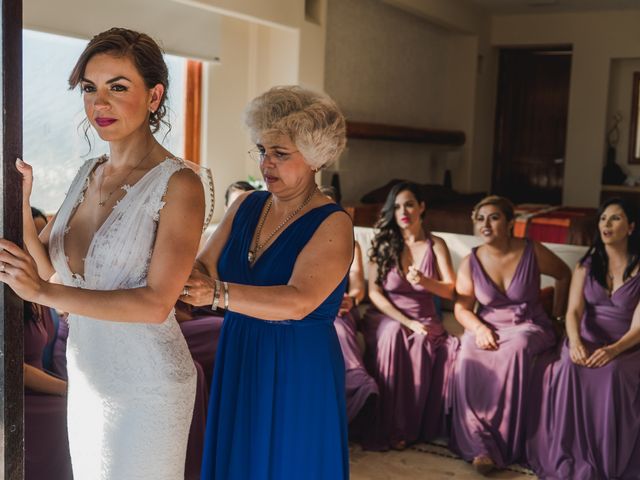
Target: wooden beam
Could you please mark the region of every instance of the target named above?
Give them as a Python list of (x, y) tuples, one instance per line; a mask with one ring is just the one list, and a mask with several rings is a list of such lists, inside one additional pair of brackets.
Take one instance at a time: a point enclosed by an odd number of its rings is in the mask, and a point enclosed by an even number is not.
[(185, 147), (184, 158), (197, 164), (200, 164), (201, 126), (202, 93), (202, 72), (203, 62), (192, 60), (188, 60), (187, 63), (186, 97), (185, 114)]
[[(21, 178), (15, 167), (15, 159), (22, 154), (22, 0), (1, 0), (0, 17), (1, 32), (0, 39), (0, 76), (2, 84), (0, 91), (0, 137), (2, 145), (0, 152), (0, 180), (2, 187), (0, 198), (0, 236), (22, 245), (21, 188)], [(2, 471), (5, 480), (19, 480), (24, 478), (23, 389), (23, 303), (6, 285), (0, 284), (0, 403), (0, 423)]]
[(357, 139), (381, 140), (451, 146), (462, 146), (465, 142), (465, 133), (461, 131), (420, 128), (409, 127), (361, 122), (347, 121), (347, 137)]

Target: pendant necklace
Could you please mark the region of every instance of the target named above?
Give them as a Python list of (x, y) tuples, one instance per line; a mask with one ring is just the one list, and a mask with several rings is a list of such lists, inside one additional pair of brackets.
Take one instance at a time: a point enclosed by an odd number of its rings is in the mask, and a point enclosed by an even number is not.
[(256, 237), (254, 247), (248, 251), (247, 258), (250, 264), (253, 264), (259, 251), (264, 248), (278, 231), (279, 231), (304, 208), (311, 200), (317, 190), (317, 185), (308, 197), (293, 211), (273, 230), (264, 242), (260, 243), (260, 237), (263, 226), (273, 203), (272, 200), (273, 196), (269, 197), (267, 205), (258, 225), (256, 232)]
[(99, 196), (100, 200), (97, 204), (101, 207), (104, 207), (107, 202), (111, 197), (114, 193), (124, 186), (134, 170), (138, 168), (151, 154), (154, 150), (156, 146), (155, 141), (154, 144), (148, 152), (143, 156), (141, 160), (130, 169), (128, 173), (116, 188), (107, 193), (106, 197), (103, 201), (102, 196), (102, 189), (104, 181), (104, 166), (103, 166), (101, 175), (101, 179), (99, 189)]

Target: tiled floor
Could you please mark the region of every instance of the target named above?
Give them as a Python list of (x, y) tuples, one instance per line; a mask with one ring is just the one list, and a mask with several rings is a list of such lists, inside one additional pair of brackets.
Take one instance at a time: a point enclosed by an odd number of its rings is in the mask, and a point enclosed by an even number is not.
[(352, 444), (350, 450), (350, 467), (352, 480), (449, 480), (466, 480), (490, 478), (497, 479), (524, 480), (535, 480), (535, 476), (522, 470), (518, 471), (511, 470), (497, 471), (486, 477), (477, 474), (469, 464), (463, 460), (447, 457), (453, 455), (445, 449), (424, 444), (418, 445), (403, 451), (375, 452), (364, 451), (358, 446)]

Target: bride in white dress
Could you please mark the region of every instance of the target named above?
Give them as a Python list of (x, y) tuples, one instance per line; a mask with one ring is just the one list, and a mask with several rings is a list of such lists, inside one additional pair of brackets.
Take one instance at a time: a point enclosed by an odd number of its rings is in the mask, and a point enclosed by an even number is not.
[(196, 373), (193, 361), (174, 316), (173, 307), (191, 270), (196, 255), (204, 214), (203, 188), (198, 176), (156, 142), (153, 136), (165, 111), (167, 69), (157, 44), (148, 36), (123, 29), (112, 29), (93, 38), (81, 56), (70, 78), (70, 86), (81, 85), (87, 118), (103, 140), (108, 141), (111, 155), (87, 161), (80, 169), (56, 217), (37, 238), (28, 205), (32, 181), (31, 167), (20, 161), (16, 163), (24, 178), (24, 250), (5, 240), (0, 240), (0, 279), (24, 299), (70, 312), (68, 347), (68, 425), (74, 480), (178, 480), (184, 478), (185, 453), (195, 397)]

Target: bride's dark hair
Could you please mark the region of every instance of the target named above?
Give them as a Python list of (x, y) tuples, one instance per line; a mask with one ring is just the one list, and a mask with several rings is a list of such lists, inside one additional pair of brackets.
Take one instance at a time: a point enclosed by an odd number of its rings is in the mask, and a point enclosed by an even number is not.
[[(399, 227), (395, 218), (395, 209), (396, 197), (403, 191), (407, 191), (411, 192), (419, 204), (424, 204), (424, 198), (418, 186), (411, 182), (400, 182), (392, 187), (386, 199), (381, 211), (380, 216), (375, 225), (376, 232), (369, 253), (369, 257), (371, 261), (377, 264), (377, 273), (376, 284), (381, 285), (384, 281), (390, 270), (400, 265), (400, 256), (404, 246), (404, 241)], [(421, 217), (424, 218), (424, 211)]]
[[(73, 90), (81, 83), (88, 63), (97, 54), (107, 54), (117, 57), (126, 57), (130, 58), (149, 89), (158, 84), (164, 85), (164, 92), (157, 109), (149, 113), (148, 120), (149, 127), (154, 134), (160, 130), (162, 124), (168, 129), (165, 138), (172, 127), (166, 118), (168, 110), (166, 103), (168, 98), (169, 82), (168, 68), (163, 56), (162, 49), (149, 35), (124, 28), (115, 27), (96, 35), (91, 39), (78, 59), (68, 79), (69, 88)], [(80, 125), (91, 150), (91, 143), (88, 133), (91, 126), (86, 118)]]

